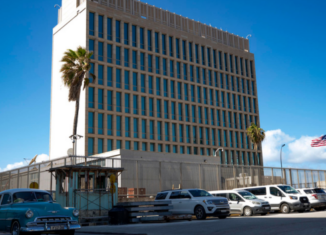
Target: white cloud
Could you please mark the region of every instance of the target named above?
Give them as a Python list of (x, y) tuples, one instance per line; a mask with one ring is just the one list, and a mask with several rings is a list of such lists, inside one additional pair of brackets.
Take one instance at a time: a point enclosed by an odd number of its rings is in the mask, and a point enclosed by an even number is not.
[[(26, 166), (30, 162), (26, 161), (25, 162), (21, 161), (23, 162), (17, 162), (13, 164), (9, 164), (4, 168), (0, 168), (0, 172), (4, 171), (8, 171), (14, 169)], [(41, 154), (37, 156), (36, 162), (39, 163), (44, 161), (48, 161), (49, 160), (49, 156), (46, 154)]]
[(294, 140), (294, 138), (286, 134), (279, 129), (278, 130), (274, 130), (268, 131), (265, 132), (265, 139), (262, 143), (263, 150), (264, 162), (271, 162), (276, 161), (279, 159), (280, 155), (280, 148), (282, 144), (286, 144)]
[(280, 149), (282, 144), (286, 144), (283, 154), (283, 165), (287, 167), (310, 168), (318, 168), (318, 169), (326, 167), (326, 147), (319, 147), (315, 148), (311, 147), (311, 140), (318, 137), (316, 136), (302, 136), (299, 138), (294, 138), (279, 130), (272, 130), (266, 132), (266, 137), (262, 144), (263, 148), (264, 164), (266, 166), (279, 166), (280, 162)]

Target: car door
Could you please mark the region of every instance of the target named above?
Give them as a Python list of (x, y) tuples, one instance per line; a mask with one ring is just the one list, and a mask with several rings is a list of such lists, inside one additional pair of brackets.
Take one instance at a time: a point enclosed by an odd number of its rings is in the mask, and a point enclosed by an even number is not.
[(0, 231), (6, 231), (7, 221), (7, 213), (9, 206), (10, 208), (11, 202), (11, 198), (10, 194), (5, 194), (1, 196), (3, 197), (2, 198), (0, 208)]
[(269, 190), (268, 200), (270, 204), (271, 208), (271, 209), (278, 210), (280, 209), (280, 205), (282, 200), (282, 197), (285, 197), (283, 193), (277, 188), (272, 186), (270, 186), (268, 192)]
[(232, 212), (241, 212), (243, 205), (244, 201), (242, 200), (240, 196), (235, 193), (230, 193), (227, 195), (229, 195), (228, 197), (230, 208)]
[(191, 214), (195, 213), (194, 212), (194, 209), (196, 205), (196, 201), (194, 200), (192, 200), (192, 198), (188, 191), (181, 191), (180, 196), (180, 201), (179, 206), (181, 203), (181, 208), (182, 213)]
[(182, 209), (183, 211), (182, 204), (182, 199), (180, 198), (181, 196), (181, 191), (174, 191), (170, 193), (169, 201), (170, 199), (173, 207), (170, 211), (174, 214), (182, 214)]

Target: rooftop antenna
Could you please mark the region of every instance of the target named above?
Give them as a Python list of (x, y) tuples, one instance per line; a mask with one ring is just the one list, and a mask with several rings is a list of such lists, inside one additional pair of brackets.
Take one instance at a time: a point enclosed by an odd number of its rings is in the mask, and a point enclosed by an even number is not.
[(61, 6), (57, 4), (56, 4), (55, 3), (54, 8), (58, 7), (60, 10)]
[(252, 35), (250, 34), (246, 36), (246, 39), (249, 39), (247, 38), (252, 37)]

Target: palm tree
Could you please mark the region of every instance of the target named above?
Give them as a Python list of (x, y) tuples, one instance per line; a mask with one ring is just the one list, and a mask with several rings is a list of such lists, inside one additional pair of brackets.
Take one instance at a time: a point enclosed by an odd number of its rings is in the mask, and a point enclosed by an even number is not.
[[(76, 103), (75, 108), (75, 112), (73, 126), (73, 136), (74, 143), (76, 142), (77, 128), (78, 121), (79, 103), (82, 84), (84, 90), (89, 84), (91, 82), (87, 75), (89, 75), (93, 78), (93, 82), (96, 78), (95, 74), (89, 73), (91, 66), (90, 60), (94, 52), (89, 52), (84, 48), (78, 47), (76, 51), (69, 49), (65, 52), (61, 62), (63, 62), (60, 72), (62, 72), (62, 77), (64, 85), (69, 88), (69, 93), (68, 98), (69, 102), (74, 100)], [(74, 155), (75, 153), (75, 143), (74, 145)]]
[(253, 123), (251, 123), (251, 124), (247, 129), (247, 135), (250, 139), (253, 144), (254, 144), (254, 148), (256, 151), (256, 155), (258, 158), (258, 145), (264, 140), (265, 136), (265, 132), (264, 130)]

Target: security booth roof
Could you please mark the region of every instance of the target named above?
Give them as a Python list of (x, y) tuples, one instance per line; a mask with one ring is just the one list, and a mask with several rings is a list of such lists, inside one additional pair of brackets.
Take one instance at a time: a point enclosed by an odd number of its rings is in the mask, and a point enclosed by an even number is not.
[(125, 169), (124, 168), (120, 168), (104, 167), (97, 165), (91, 165), (87, 166), (79, 165), (66, 165), (64, 166), (57, 167), (53, 168), (51, 168), (47, 171), (51, 172), (55, 172), (57, 170), (61, 170), (69, 172), (69, 171), (76, 172), (86, 171), (91, 172), (101, 172), (116, 173), (121, 172)]

